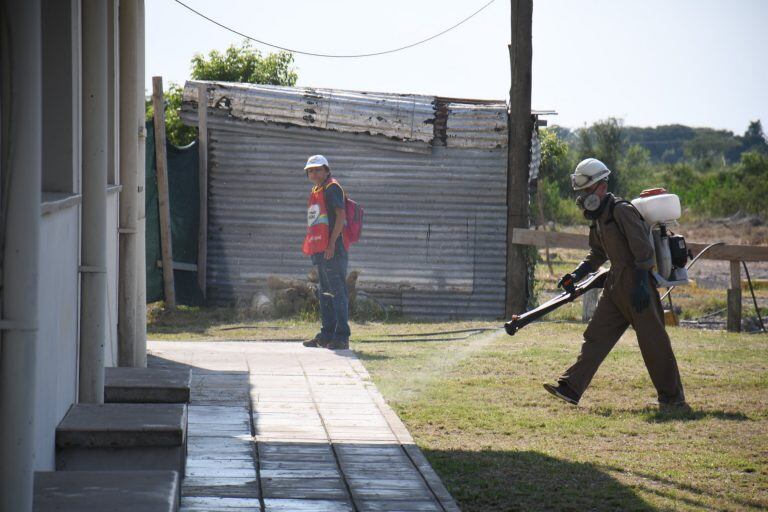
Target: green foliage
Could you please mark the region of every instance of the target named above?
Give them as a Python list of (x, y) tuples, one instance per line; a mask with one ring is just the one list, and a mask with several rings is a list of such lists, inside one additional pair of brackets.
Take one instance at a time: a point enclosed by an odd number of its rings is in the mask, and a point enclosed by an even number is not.
[(581, 145), (579, 153), (579, 160), (590, 157), (597, 158), (606, 164), (610, 170), (617, 168), (625, 147), (623, 133), (623, 122), (616, 118), (608, 118), (608, 119), (596, 122), (590, 127), (579, 131)]
[[(571, 194), (563, 195), (560, 191), (561, 184), (549, 178), (541, 178), (538, 183), (538, 193), (542, 204), (543, 216), (542, 222), (553, 221), (562, 225), (570, 225), (582, 223), (584, 219)], [(532, 211), (539, 211), (533, 209), (532, 207)]]
[(689, 161), (693, 159), (702, 161), (703, 166), (716, 167), (720, 165), (737, 163), (744, 152), (755, 151), (768, 153), (768, 146), (760, 120), (753, 120), (742, 137), (730, 131), (707, 128), (695, 128), (682, 125), (665, 125), (654, 127), (623, 127), (624, 140), (628, 145), (637, 144), (650, 151), (650, 161), (655, 164), (662, 163), (675, 164)]
[(668, 163), (676, 163), (684, 160), (683, 149), (685, 143), (695, 137), (698, 129), (676, 124), (677, 125), (664, 125), (652, 128), (640, 127), (625, 127), (624, 132), (627, 143), (640, 145), (649, 151), (652, 162), (657, 163), (663, 162)]
[(556, 130), (547, 129), (539, 131), (541, 146), (542, 158), (540, 168), (540, 176), (556, 184), (561, 194), (569, 196), (571, 192), (569, 175), (572, 173), (573, 167), (572, 157), (568, 145), (562, 138), (558, 136)]
[(760, 120), (751, 121), (742, 139), (742, 146), (745, 151), (756, 151), (764, 154), (768, 154), (768, 141), (763, 131), (762, 125)]
[[(695, 216), (727, 216), (738, 212), (768, 216), (768, 144), (759, 121), (752, 121), (743, 136), (735, 137), (729, 132), (704, 128), (692, 128), (676, 125), (657, 128), (624, 128), (620, 120), (611, 118), (574, 132), (555, 127), (540, 132), (542, 147), (542, 161), (537, 195), (531, 207), (539, 224), (550, 220), (562, 224), (575, 224), (583, 221), (570, 188), (569, 175), (579, 160), (591, 156), (604, 161), (612, 171), (610, 189), (615, 193), (629, 199), (636, 197), (644, 188), (663, 187), (679, 195), (685, 209)], [(653, 149), (649, 133), (653, 130), (685, 141), (674, 149), (667, 143), (662, 154), (675, 156), (672, 163), (658, 159), (659, 151)], [(734, 162), (729, 162), (729, 155), (739, 154)]]
[[(210, 51), (207, 56), (195, 53), (191, 61), (191, 78), (195, 80), (206, 80), (291, 86), (295, 85), (298, 76), (293, 66), (293, 55), (288, 52), (278, 52), (264, 56), (257, 50), (253, 49), (248, 41), (244, 41), (240, 46), (232, 45), (222, 53), (216, 50)], [(196, 128), (184, 125), (179, 115), (182, 103), (183, 87), (172, 82), (164, 94), (166, 113), (166, 134), (169, 141), (175, 145), (182, 146), (189, 144), (195, 140), (197, 135)], [(146, 120), (152, 119), (153, 113), (151, 98), (146, 103)]]
[(623, 197), (632, 197), (636, 195), (643, 189), (651, 185), (651, 152), (640, 144), (628, 144), (622, 120), (615, 118), (609, 118), (595, 123), (590, 127), (578, 130), (578, 150), (579, 160), (591, 157), (601, 160), (613, 171), (609, 184), (609, 191)]
[(659, 171), (659, 183), (678, 194), (683, 204), (699, 215), (727, 216), (738, 212), (768, 216), (768, 203), (765, 199), (768, 193), (768, 156), (758, 151), (742, 153), (740, 161), (736, 165), (720, 167), (714, 170), (703, 166), (698, 167), (696, 162), (675, 164)]
[(573, 155), (567, 142), (558, 134), (562, 133), (559, 127), (541, 130), (539, 134), (541, 144), (542, 158), (539, 172), (538, 189), (530, 208), (539, 224), (552, 221), (562, 224), (571, 224), (578, 223), (582, 219), (581, 214), (573, 200), (569, 176), (575, 164)]
[(297, 80), (297, 74), (292, 66), (294, 58), (291, 53), (282, 51), (264, 56), (257, 50), (253, 49), (248, 41), (244, 41), (240, 46), (232, 45), (222, 53), (216, 50), (210, 51), (207, 57), (201, 54), (195, 54), (192, 59), (192, 65), (191, 78), (197, 80), (212, 80), (234, 82), (294, 86)]
[(683, 149), (683, 153), (687, 160), (691, 160), (700, 161), (703, 167), (710, 168), (726, 163), (726, 155), (731, 155), (736, 149), (740, 147), (740, 142), (732, 136), (731, 132), (727, 132), (716, 130), (704, 129), (696, 134), (694, 138), (684, 144)]
[[(196, 128), (185, 125), (181, 120), (180, 113), (182, 103), (183, 89), (184, 88), (175, 83), (171, 83), (167, 90), (164, 91), (165, 113), (166, 135), (169, 141), (176, 146), (185, 146), (194, 142), (197, 136), (197, 132)], [(153, 120), (154, 112), (151, 98), (146, 101), (146, 121)]]

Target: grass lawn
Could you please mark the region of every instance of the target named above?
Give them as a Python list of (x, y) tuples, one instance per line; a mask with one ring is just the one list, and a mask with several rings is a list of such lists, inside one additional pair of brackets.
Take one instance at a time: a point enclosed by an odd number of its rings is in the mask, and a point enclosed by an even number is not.
[[(395, 408), (464, 511), (559, 510), (765, 510), (768, 506), (768, 336), (731, 334), (672, 328), (671, 333), (692, 411), (687, 413), (661, 413), (647, 405), (655, 396), (631, 331), (616, 345), (577, 408), (551, 398), (540, 385), (553, 379), (575, 359), (584, 325), (569, 323), (541, 323), (528, 326), (513, 337), (494, 330), (472, 335), (457, 333), (436, 337), (444, 341), (400, 341), (426, 339), (418, 333), (499, 327), (499, 322), (412, 323), (408, 322), (353, 324), (352, 348), (360, 356), (387, 400)], [(171, 314), (150, 310), (149, 336), (153, 339), (248, 340), (300, 340), (315, 333), (316, 321), (254, 321), (231, 310), (182, 308)]]
[(443, 343), (354, 342), (354, 347), (390, 404), (395, 408), (464, 511), (553, 510), (762, 510), (768, 507), (768, 336), (672, 329), (671, 333), (692, 411), (687, 413), (662, 413), (647, 405), (656, 397), (631, 330), (608, 357), (578, 407), (572, 407), (547, 395), (540, 383), (552, 380), (575, 359), (583, 325), (547, 323), (531, 325), (512, 338), (502, 333), (485, 333), (466, 340)]

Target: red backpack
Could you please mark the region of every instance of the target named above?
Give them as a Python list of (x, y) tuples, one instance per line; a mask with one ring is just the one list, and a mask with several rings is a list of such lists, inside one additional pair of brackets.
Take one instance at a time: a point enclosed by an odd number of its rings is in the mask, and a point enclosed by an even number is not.
[(358, 242), (362, 233), (363, 225), (364, 209), (360, 204), (349, 198), (349, 196), (345, 194), (345, 204), (346, 222), (343, 233), (344, 238), (350, 243)]

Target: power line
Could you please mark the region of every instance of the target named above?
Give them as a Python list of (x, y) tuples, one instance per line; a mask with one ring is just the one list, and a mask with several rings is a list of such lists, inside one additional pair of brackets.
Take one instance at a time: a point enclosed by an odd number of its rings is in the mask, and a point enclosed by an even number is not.
[(411, 48), (422, 44), (441, 36), (463, 24), (478, 14), (492, 4), (496, 0), (491, 0), (470, 15), (448, 28), (440, 32), (429, 37), (407, 45), (387, 50), (369, 53), (349, 54), (327, 54), (298, 50), (289, 48), (254, 38), (227, 26), (213, 19), (179, 0), (173, 0), (177, 3), (193, 13), (218, 26), (228, 31), (254, 42), (277, 49), (303, 55), (328, 58), (358, 58), (378, 56), (393, 53)]

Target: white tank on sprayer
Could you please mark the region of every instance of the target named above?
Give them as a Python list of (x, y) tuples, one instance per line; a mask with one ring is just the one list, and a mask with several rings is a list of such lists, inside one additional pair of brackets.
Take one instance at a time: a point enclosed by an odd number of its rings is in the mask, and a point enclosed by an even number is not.
[(684, 239), (681, 235), (676, 235), (668, 229), (669, 225), (676, 224), (681, 215), (681, 205), (678, 195), (669, 193), (663, 188), (645, 189), (639, 197), (630, 201), (640, 213), (650, 228), (649, 237), (653, 244), (656, 255), (656, 264), (653, 274), (659, 286), (668, 287), (688, 283), (687, 271), (685, 267), (690, 255)]

